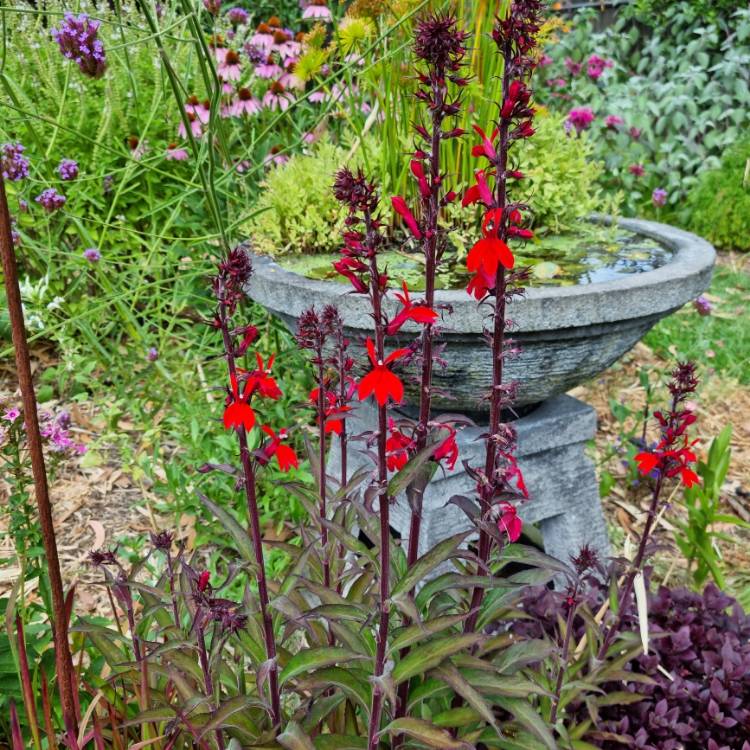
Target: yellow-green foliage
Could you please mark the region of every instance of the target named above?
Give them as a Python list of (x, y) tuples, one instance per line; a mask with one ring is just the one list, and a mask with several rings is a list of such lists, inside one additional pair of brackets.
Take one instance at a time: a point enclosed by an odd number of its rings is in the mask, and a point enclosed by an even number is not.
[(566, 135), (564, 128), (564, 118), (561, 114), (540, 113), (535, 120), (536, 134), (518, 146), (515, 151), (519, 166), (526, 176), (514, 196), (530, 204), (536, 229), (546, 228), (556, 233), (570, 229), (577, 220), (602, 207), (602, 200), (599, 189), (595, 183), (603, 168), (602, 164), (593, 160), (592, 153), (593, 149), (584, 132), (580, 137), (574, 134)]
[(335, 172), (345, 164), (348, 152), (324, 140), (315, 147), (311, 154), (295, 155), (285, 164), (274, 168), (269, 172), (257, 203), (257, 208), (262, 211), (250, 224), (249, 229), (256, 250), (262, 253), (277, 255), (308, 253), (330, 253), (339, 248), (343, 214), (331, 191)]

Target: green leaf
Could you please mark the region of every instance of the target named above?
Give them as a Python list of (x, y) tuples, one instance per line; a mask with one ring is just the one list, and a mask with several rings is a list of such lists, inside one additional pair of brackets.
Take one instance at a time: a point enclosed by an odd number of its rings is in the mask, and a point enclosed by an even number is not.
[[(495, 729), (498, 734), (501, 734), (495, 715), (491, 707), (484, 699), (477, 690), (474, 689), (454, 666), (448, 664), (434, 670), (434, 674), (449, 685), (458, 695), (462, 697), (475, 713)], [(435, 722), (440, 725), (441, 723), (436, 717)]]
[(314, 739), (314, 743), (316, 750), (365, 750), (367, 747), (367, 739), (363, 737), (352, 736), (348, 735), (327, 734), (325, 735), (320, 735)]
[(535, 735), (549, 750), (558, 750), (555, 739), (546, 723), (541, 717), (535, 708), (526, 699), (506, 698), (498, 697), (497, 700), (501, 707), (512, 714), (515, 720), (531, 733)]
[(248, 533), (225, 508), (215, 503), (201, 493), (197, 493), (203, 504), (218, 520), (231, 537), (235, 544), (237, 549), (245, 560), (254, 564), (256, 563), (252, 542)]
[(391, 594), (392, 599), (409, 592), (434, 569), (452, 556), (455, 551), (471, 532), (466, 531), (454, 535), (437, 544), (423, 556), (417, 559), (407, 572), (392, 589)]
[(388, 653), (396, 653), (402, 649), (410, 646), (430, 636), (461, 623), (468, 617), (468, 614), (460, 614), (456, 615), (449, 615), (433, 618), (421, 623), (402, 628), (396, 631), (393, 637), (389, 642)]
[(281, 686), (290, 679), (305, 672), (334, 665), (341, 662), (363, 659), (364, 657), (348, 649), (337, 647), (322, 647), (320, 648), (306, 649), (299, 652), (292, 657), (281, 672), (279, 679)]
[(292, 721), (287, 724), (284, 732), (277, 737), (279, 743), (288, 750), (315, 750), (315, 746), (309, 736), (305, 734), (300, 725)]
[(202, 730), (198, 740), (202, 739), (207, 733), (232, 725), (229, 719), (239, 712), (242, 712), (251, 707), (256, 707), (266, 709), (267, 707), (263, 701), (247, 696), (236, 696), (222, 703), (217, 710), (213, 712), (211, 718), (205, 725)]
[(432, 748), (438, 748), (438, 750), (474, 750), (474, 746), (469, 743), (453, 738), (449, 733), (427, 721), (409, 717), (395, 719), (379, 734), (383, 735), (387, 733), (393, 736), (405, 734)]
[(483, 636), (476, 634), (463, 634), (457, 636), (453, 636), (436, 639), (423, 645), (417, 649), (413, 649), (406, 657), (397, 664), (393, 671), (394, 684), (398, 684), (417, 675), (422, 674), (438, 666), (448, 657), (469, 648), (480, 641)]
[(390, 480), (387, 487), (387, 496), (395, 497), (405, 491), (410, 484), (417, 482), (423, 486), (427, 484), (438, 467), (437, 461), (428, 466), (425, 466), (442, 440), (435, 439), (430, 442), (420, 451), (413, 456)]
[(308, 678), (304, 678), (299, 681), (300, 687), (304, 689), (319, 688), (325, 688), (331, 686), (339, 687), (350, 699), (361, 705), (364, 710), (369, 712), (371, 701), (371, 688), (367, 680), (367, 673), (363, 670), (335, 667), (330, 667), (317, 671)]

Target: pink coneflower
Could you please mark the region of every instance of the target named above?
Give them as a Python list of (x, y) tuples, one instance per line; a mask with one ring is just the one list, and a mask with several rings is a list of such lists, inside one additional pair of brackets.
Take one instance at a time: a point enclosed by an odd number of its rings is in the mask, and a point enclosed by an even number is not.
[(241, 73), (240, 56), (238, 52), (234, 50), (229, 50), (226, 55), (224, 60), (218, 67), (218, 75), (225, 80), (230, 81), (236, 81), (240, 79)]
[(295, 65), (292, 63), (287, 66), (287, 71), (279, 78), (279, 82), (288, 89), (303, 90), (305, 86), (304, 81), (294, 74)]
[(575, 128), (576, 132), (580, 134), (584, 130), (588, 129), (595, 118), (595, 116), (591, 108), (587, 107), (582, 107), (578, 108), (573, 108), (569, 113), (567, 119), (571, 126)]
[(616, 130), (619, 126), (624, 124), (623, 118), (617, 115), (609, 115), (605, 117), (604, 122), (605, 126), (610, 129)]
[(228, 50), (225, 46), (224, 36), (218, 34), (210, 37), (208, 44), (216, 59), (219, 64), (223, 63)]
[(298, 58), (301, 52), (302, 46), (298, 41), (289, 40), (274, 46), (274, 49), (281, 57), (285, 65), (291, 60)]
[(237, 173), (242, 174), (248, 170), (251, 166), (251, 162), (247, 159), (238, 161), (235, 165), (235, 169)]
[(264, 51), (265, 55), (269, 53), (274, 43), (274, 37), (273, 30), (267, 23), (261, 23), (249, 41), (251, 45)]
[(289, 157), (285, 154), (281, 153), (281, 147), (274, 145), (264, 159), (264, 164), (278, 166), (282, 165), (289, 161)]
[(195, 95), (191, 95), (186, 101), (185, 108), (186, 112), (195, 116), (199, 123), (206, 124), (208, 123), (210, 115), (210, 102), (206, 100), (202, 102)]
[(324, 91), (320, 90), (311, 93), (308, 98), (308, 101), (312, 103), (320, 103), (324, 102), (328, 98)]
[(272, 79), (277, 77), (282, 74), (283, 70), (280, 65), (276, 62), (272, 55), (269, 55), (265, 62), (261, 63), (255, 67), (254, 71), (256, 76), (263, 79)]
[(328, 8), (326, 0), (312, 0), (303, 13), (301, 17), (305, 20), (320, 20), (326, 22), (332, 20), (332, 15), (330, 9)]
[(645, 175), (645, 169), (643, 165), (639, 163), (634, 163), (636, 164), (632, 164), (628, 167), (628, 171), (635, 176), (640, 178)]
[[(186, 112), (186, 116), (190, 124), (191, 131), (194, 138), (200, 138), (202, 134), (202, 126), (196, 115), (191, 112)], [(182, 139), (187, 139), (187, 131), (184, 122), (180, 122), (178, 126), (178, 136)]]
[(232, 113), (234, 116), (253, 115), (258, 113), (261, 109), (261, 103), (254, 97), (249, 89), (243, 87), (237, 90), (237, 98), (232, 105)]
[(274, 81), (264, 96), (262, 102), (263, 106), (269, 109), (274, 110), (279, 109), (283, 111), (287, 110), (290, 105), (294, 100), (294, 96), (286, 91), (285, 87), (278, 81)]
[(188, 151), (174, 143), (170, 143), (166, 149), (165, 158), (168, 160), (183, 161), (188, 159), (189, 157)]

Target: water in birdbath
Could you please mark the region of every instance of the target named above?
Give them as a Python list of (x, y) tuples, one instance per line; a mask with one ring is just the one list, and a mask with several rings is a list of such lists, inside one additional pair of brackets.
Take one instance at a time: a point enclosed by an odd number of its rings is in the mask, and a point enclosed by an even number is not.
[[(653, 270), (669, 262), (672, 256), (671, 250), (644, 236), (618, 228), (587, 224), (578, 231), (559, 235), (545, 234), (521, 246), (514, 246), (517, 267), (530, 266), (532, 276), (527, 286), (565, 286), (597, 283), (615, 280), (626, 275)], [(405, 281), (411, 290), (420, 291), (423, 283), (423, 260), (417, 246), (383, 252), (379, 258), (379, 265), (387, 268), (390, 278), (397, 283)], [(314, 279), (341, 280), (331, 265), (339, 256), (325, 255), (306, 255), (302, 256), (285, 256), (276, 259), (286, 269)], [(466, 286), (468, 279), (464, 264), (465, 250), (450, 248), (438, 277), (438, 289), (458, 289)]]

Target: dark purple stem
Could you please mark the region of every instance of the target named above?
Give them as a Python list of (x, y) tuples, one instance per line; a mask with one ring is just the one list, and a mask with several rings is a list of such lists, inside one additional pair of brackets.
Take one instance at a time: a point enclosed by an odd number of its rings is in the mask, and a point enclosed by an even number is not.
[(551, 710), (550, 720), (550, 724), (554, 727), (557, 720), (557, 714), (560, 701), (565, 672), (567, 668), (568, 663), (573, 624), (576, 610), (576, 600), (578, 592), (578, 585), (577, 583), (572, 595), (573, 603), (569, 605), (566, 621), (566, 630), (563, 643), (561, 658)]
[[(381, 677), (384, 672), (389, 620), (388, 600), (390, 589), (389, 577), (390, 571), (390, 534), (389, 509), (390, 499), (387, 495), (387, 468), (386, 449), (387, 427), (387, 406), (378, 404), (377, 462), (379, 499), (378, 503), (380, 523), (380, 593), (379, 602), (380, 618), (376, 649), (375, 670), (375, 678)], [(381, 362), (385, 360), (385, 327), (382, 311), (382, 300), (383, 292), (380, 286), (380, 276), (377, 265), (376, 254), (372, 252), (370, 258), (370, 291), (375, 327), (375, 347), (377, 359)], [(374, 683), (368, 733), (368, 750), (376, 750), (384, 700), (383, 689)], [(368, 238), (372, 237), (374, 231), (370, 215), (366, 215), (365, 219)], [(367, 243), (372, 248), (376, 243), (372, 240)]]

